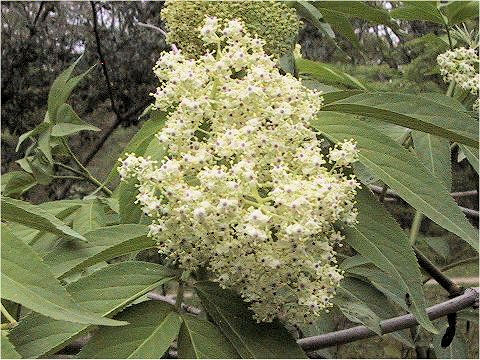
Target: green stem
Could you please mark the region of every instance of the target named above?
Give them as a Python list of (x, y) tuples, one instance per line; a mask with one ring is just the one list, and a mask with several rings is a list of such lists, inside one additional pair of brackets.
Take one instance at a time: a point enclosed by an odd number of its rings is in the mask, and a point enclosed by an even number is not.
[[(113, 192), (91, 174), (89, 170), (82, 164), (73, 152), (68, 144), (67, 140), (64, 138), (62, 138), (63, 143), (67, 150), (70, 155), (79, 168), (83, 171), (83, 174), (84, 178), (102, 189), (102, 190), (106, 195), (110, 196), (114, 193)], [(74, 168), (69, 168), (72, 169)]]
[(455, 81), (451, 80), (453, 81), (450, 81), (449, 86), (446, 93), (446, 96), (452, 97), (453, 93), (454, 90), (456, 85)]
[(453, 50), (453, 43), (451, 37), (449, 26), (446, 23), (445, 25), (446, 31), (449, 43), (450, 50)]
[(409, 242), (412, 247), (415, 243), (415, 241), (420, 229), (421, 223), (423, 219), (423, 215), (420, 211), (416, 211), (414, 219), (411, 226), (410, 233)]
[(11, 315), (10, 314), (6, 309), (3, 304), (0, 303), (1, 308), (1, 312), (4, 316), (9, 322), (11, 324), (16, 325), (17, 323), (16, 319)]
[(86, 177), (76, 176), (72, 176), (66, 175), (64, 176), (56, 175), (52, 177), (55, 179), (65, 179), (80, 180), (84, 180), (85, 178)]
[(64, 164), (59, 162), (55, 162), (54, 164), (65, 169), (74, 173), (80, 176), (85, 176), (85, 174), (76, 169)]
[(178, 312), (182, 312), (182, 304), (184, 296), (184, 285), (182, 281), (179, 281), (178, 286), (176, 299), (175, 306)]
[(263, 208), (263, 204), (248, 200), (248, 199), (243, 198), (242, 201), (243, 201), (247, 204), (249, 204), (257, 208), (261, 208), (262, 212), (263, 212), (271, 216), (277, 217), (281, 219), (285, 220), (285, 217), (282, 216), (271, 212)]

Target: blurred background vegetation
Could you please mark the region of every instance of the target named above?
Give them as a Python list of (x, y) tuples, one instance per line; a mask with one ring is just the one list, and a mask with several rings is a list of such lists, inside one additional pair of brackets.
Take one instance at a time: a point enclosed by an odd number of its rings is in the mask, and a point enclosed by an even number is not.
[[(15, 161), (23, 157), (27, 146), (15, 151), (19, 136), (43, 121), (49, 88), (57, 75), (84, 52), (84, 56), (79, 66), (81, 72), (99, 61), (93, 18), (97, 16), (97, 31), (112, 89), (107, 86), (101, 66), (97, 66), (72, 94), (70, 103), (82, 119), (100, 128), (101, 132), (82, 132), (73, 138), (71, 144), (74, 151), (84, 161), (89, 157), (88, 168), (97, 178), (104, 179), (114, 165), (128, 141), (138, 131), (140, 124), (139, 116), (151, 100), (149, 95), (158, 85), (151, 69), (162, 51), (170, 49), (161, 32), (139, 25), (139, 21), (165, 29), (160, 14), (163, 2), (100, 2), (95, 4), (88, 2), (2, 2), (1, 91), (1, 170), (2, 174), (20, 168)], [(445, 44), (429, 41), (428, 33), (441, 34), (441, 25), (420, 21), (397, 21), (398, 27), (394, 30), (384, 25), (373, 24), (366, 20), (351, 18), (360, 46), (356, 47), (340, 34), (336, 34), (336, 45), (326, 39), (324, 34), (306, 22), (298, 37), (304, 57), (329, 64), (359, 79), (369, 90), (412, 92), (445, 92), (446, 87), (436, 69), (436, 56), (446, 50)], [(441, 267), (476, 255), (454, 236), (447, 234), (428, 220), (423, 220), (422, 234), (438, 239), (433, 243), (426, 240), (420, 245), (423, 251)], [(326, 356), (343, 357), (411, 357), (415, 355), (398, 344), (381, 338), (331, 348)], [(67, 197), (81, 197), (92, 191), (92, 186), (85, 182), (68, 183), (57, 179), (52, 184), (36, 187), (24, 195), (26, 199), (35, 203)], [(478, 190), (478, 178), (467, 161), (458, 162), (456, 149), (451, 153), (454, 172), (453, 191)], [(465, 356), (478, 358), (478, 323), (467, 329), (463, 322), (460, 330), (469, 345)], [(403, 227), (409, 228), (415, 211), (407, 205), (398, 203), (387, 205)], [(456, 269), (455, 276), (478, 277), (478, 262)], [(446, 294), (436, 286), (429, 286), (426, 291), (433, 304), (444, 299)], [(460, 198), (459, 205), (478, 210), (478, 196)], [(400, 2), (372, 1), (369, 5), (387, 9), (398, 6)], [(343, 328), (353, 324), (342, 318), (333, 328)]]

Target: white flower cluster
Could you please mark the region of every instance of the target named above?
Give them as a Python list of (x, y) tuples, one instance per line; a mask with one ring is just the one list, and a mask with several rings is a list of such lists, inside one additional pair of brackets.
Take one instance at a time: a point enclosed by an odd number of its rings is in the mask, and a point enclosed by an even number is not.
[[(479, 67), (480, 59), (475, 49), (462, 47), (454, 50), (449, 50), (437, 57), (437, 61), (440, 67), (440, 71), (444, 78), (445, 83), (446, 82), (454, 81), (463, 89), (470, 92), (474, 95), (479, 95), (480, 81)], [(474, 105), (475, 108), (478, 109), (478, 98)]]
[(263, 52), (263, 40), (249, 35), (240, 21), (232, 20), (221, 30), (215, 18), (207, 18), (200, 35), (207, 44), (216, 43), (218, 50), (194, 60), (172, 53), (163, 54), (153, 71), (166, 84), (155, 92), (156, 108), (169, 112), (165, 127), (156, 137), (167, 148), (167, 156), (159, 163), (129, 153), (119, 169), (122, 178), (133, 176), (139, 180), (138, 201), (152, 221), (149, 234), (157, 240), (160, 251), (183, 269), (193, 272), (206, 267), (221, 286), (236, 289), (249, 304), (258, 321), (270, 321), (276, 316), (294, 323), (304, 322), (330, 305), (330, 301), (342, 276), (336, 264), (334, 246), (344, 239), (333, 224), (355, 224), (357, 212), (354, 206), (354, 198), (358, 184), (354, 177), (343, 174), (343, 169), (356, 159), (357, 149), (351, 141), (336, 145), (328, 154), (322, 155), (321, 142), (309, 124), (320, 109), (322, 98), (317, 92), (307, 89), (294, 76), (280, 74), (273, 59)]

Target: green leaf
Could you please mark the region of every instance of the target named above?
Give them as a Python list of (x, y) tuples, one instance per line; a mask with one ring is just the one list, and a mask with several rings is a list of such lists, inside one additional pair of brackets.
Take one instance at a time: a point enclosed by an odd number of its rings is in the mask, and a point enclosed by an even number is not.
[(404, 5), (395, 9), (390, 12), (390, 13), (393, 18), (405, 20), (423, 20), (432, 22), (444, 25), (446, 22), (443, 16), (437, 7), (437, 1), (405, 1), (401, 3)]
[(391, 138), (399, 144), (403, 144), (403, 143), (407, 136), (411, 132), (412, 131), (404, 127), (393, 124), (387, 123), (377, 119), (371, 118), (362, 118), (362, 120), (367, 122), (371, 126), (385, 134)]
[(229, 340), (240, 356), (244, 358), (306, 358), (304, 353), (296, 342), (282, 326), (279, 322), (275, 321), (271, 323), (258, 323), (252, 318), (253, 314), (239, 296), (232, 291), (227, 289), (223, 290), (217, 284), (210, 282), (197, 282), (195, 286), (196, 291), (201, 300), (203, 305), (208, 313), (222, 332)]
[(48, 129), (41, 133), (38, 138), (38, 142), (37, 149), (34, 150), (39, 150), (45, 157), (48, 162), (48, 163), (53, 165), (53, 160), (51, 152), (51, 128), (48, 128)]
[[(299, 74), (303, 75), (308, 74), (319, 81), (324, 83), (333, 85), (340, 84), (345, 86), (349, 88), (358, 89), (365, 89), (365, 86), (358, 81), (358, 80), (351, 76), (334, 68), (333, 66), (301, 58), (296, 58), (296, 66), (298, 70)], [(346, 94), (351, 95), (351, 92)]]
[(326, 21), (332, 26), (334, 30), (341, 34), (353, 44), (356, 48), (360, 47), (357, 37), (351, 24), (347, 18), (340, 12), (325, 8), (321, 8), (321, 13)]
[[(12, 230), (17, 237), (21, 238), (25, 242), (31, 245), (34, 250), (39, 256), (43, 256), (47, 252), (51, 251), (53, 248), (59, 241), (58, 235), (43, 231), (37, 230), (18, 224), (10, 224)], [(71, 223), (74, 217), (74, 213), (83, 203), (79, 200), (58, 200), (56, 201), (48, 202), (40, 204), (38, 206), (52, 215), (66, 223)]]
[(362, 256), (357, 254), (346, 258), (342, 261), (340, 265), (340, 269), (346, 271), (352, 268), (363, 265), (370, 264), (370, 261)]
[[(150, 115), (150, 119), (145, 122), (142, 127), (132, 138), (122, 152), (123, 154), (128, 153), (133, 153), (139, 156), (143, 156), (148, 146), (152, 141), (157, 133), (162, 129), (165, 123), (166, 118), (166, 114), (163, 112), (157, 110), (155, 111), (151, 111)], [(113, 168), (109, 174), (105, 183), (109, 183), (118, 176), (117, 163)]]
[[(50, 124), (47, 122), (42, 122), (33, 129), (21, 135), (19, 138), (15, 151), (19, 152), (18, 151), (22, 143), (27, 139), (35, 136), (43, 132), (49, 128)], [(48, 115), (45, 116), (48, 117)]]
[(81, 234), (94, 230), (98, 228), (106, 226), (107, 222), (105, 211), (105, 205), (98, 199), (93, 199), (91, 200), (85, 200), (81, 207), (77, 210), (72, 224), (72, 228), (76, 231)]
[(84, 204), (82, 200), (57, 200), (43, 203), (36, 205), (50, 214), (60, 219), (63, 219), (74, 212), (78, 209)]
[(441, 7), (441, 12), (445, 14), (448, 20), (448, 24), (451, 25), (457, 24), (469, 19), (478, 18), (479, 16), (479, 1), (450, 1), (449, 3)]
[(452, 182), (451, 153), (449, 140), (429, 134), (416, 131), (412, 131), (412, 136), (416, 152), (422, 162), (426, 167), (444, 186), (449, 191), (451, 190)]
[(57, 115), (57, 122), (52, 128), (51, 136), (66, 136), (74, 134), (80, 131), (100, 131), (101, 129), (87, 123), (80, 118), (69, 104), (64, 103), (59, 107)]
[(182, 320), (180, 316), (175, 311), (174, 307), (163, 302), (157, 301), (148, 301), (134, 305), (128, 308), (115, 318), (122, 321), (127, 321), (129, 325), (110, 331), (114, 328), (100, 328), (93, 338), (84, 347), (78, 355), (81, 358), (113, 358), (124, 359), (129, 358), (142, 359), (151, 358), (158, 359), (162, 357), (178, 334)]
[(122, 224), (96, 229), (84, 234), (88, 241), (87, 243), (71, 242), (60, 242), (55, 249), (43, 258), (44, 263), (48, 265), (53, 274), (57, 277), (64, 277), (102, 261), (109, 260), (118, 256), (127, 254), (131, 252), (154, 247), (156, 244), (155, 240), (146, 236), (148, 232), (148, 226), (137, 224)]
[(371, 172), (394, 190), (413, 207), (424, 214), (439, 225), (462, 238), (478, 251), (478, 231), (467, 220), (445, 187), (434, 177), (430, 173), (416, 157), (391, 139), (362, 121), (350, 116), (343, 116), (337, 113), (325, 113), (320, 113), (320, 115), (312, 124), (315, 128), (324, 133), (327, 137), (336, 142), (340, 142), (347, 139), (355, 139), (359, 150), (359, 160), (368, 167)]
[(139, 222), (143, 212), (142, 211), (140, 205), (136, 202), (138, 180), (134, 178), (132, 178), (125, 181), (120, 182), (114, 194), (118, 198), (119, 208), (120, 222), (124, 224), (135, 224)]
[(84, 237), (76, 232), (65, 224), (60, 220), (38, 206), (30, 204), (26, 202), (1, 196), (1, 212), (2, 220), (6, 221), (15, 222), (35, 229), (49, 232), (69, 238), (77, 239), (83, 241), (87, 241)]
[(472, 166), (479, 175), (479, 153), (478, 148), (474, 148), (459, 144), (460, 149), (462, 150), (468, 161)]
[[(379, 300), (378, 298), (369, 296), (368, 292), (370, 289), (359, 280), (349, 278), (345, 278), (340, 285), (333, 300), (334, 303), (350, 321), (363, 324), (371, 330), (380, 335), (383, 333), (380, 327), (380, 318), (369, 306)], [(360, 289), (361, 285), (364, 288)]]
[(67, 100), (75, 86), (96, 66), (93, 66), (83, 73), (74, 77), (70, 78), (71, 74), (78, 63), (81, 59), (83, 55), (81, 55), (78, 59), (58, 76), (53, 83), (50, 89), (48, 97), (48, 110), (50, 122), (54, 125), (57, 121), (57, 116), (60, 106), (64, 104)]
[(306, 1), (295, 1), (294, 5), (300, 18), (304, 18), (308, 21), (319, 30), (321, 31), (330, 38), (335, 38), (335, 34), (329, 24), (325, 22), (323, 18), (322, 13), (310, 3)]
[(48, 97), (48, 110), (50, 114), (49, 117), (52, 123), (55, 123), (56, 116), (58, 108), (65, 102), (67, 98), (64, 98), (64, 93), (63, 88), (64, 88), (74, 69), (83, 56), (83, 53), (79, 58), (58, 76), (54, 81), (50, 89)]
[(38, 147), (34, 151), (34, 156), (26, 158), (30, 170), (36, 182), (42, 185), (46, 185), (50, 184), (53, 180), (54, 173), (53, 162), (49, 161), (42, 151)]
[(362, 189), (357, 194), (358, 224), (345, 229), (346, 242), (365, 258), (396, 279), (405, 293), (409, 293), (413, 305), (411, 310), (421, 325), (426, 329), (432, 332), (436, 332), (426, 313), (426, 302), (423, 291), (421, 279), (422, 278), (416, 258), (407, 237), (400, 227), (368, 190)]
[(340, 100), (351, 97), (351, 96), (365, 93), (361, 90), (342, 90), (340, 91), (334, 91), (322, 94), (322, 96), (324, 104), (327, 104), (335, 102), (339, 100)]
[(2, 262), (1, 273), (1, 290), (2, 298), (16, 302), (34, 311), (58, 320), (65, 320), (85, 324), (95, 324), (113, 326), (123, 325), (123, 323), (104, 318), (82, 308), (76, 304), (68, 293), (54, 277), (38, 255), (27, 245), (13, 235), (6, 225), (2, 225), (1, 255)]
[(212, 323), (194, 316), (186, 314), (182, 314), (183, 323), (182, 323), (178, 339), (178, 357), (185, 359), (232, 359), (240, 358), (239, 356), (228, 340)]
[(347, 17), (364, 19), (376, 24), (381, 24), (390, 25), (391, 28), (396, 27), (387, 11), (377, 7), (367, 5), (366, 3), (358, 1), (313, 1), (313, 5), (321, 10), (328, 9), (343, 13)]
[[(373, 331), (381, 335), (381, 330), (379, 324), (381, 320), (392, 318), (398, 315), (398, 313), (393, 306), (387, 299), (385, 295), (368, 283), (358, 279), (350, 277), (346, 277), (341, 282), (333, 301), (342, 311), (347, 318), (352, 321), (361, 323)], [(409, 332), (403, 330), (388, 334), (409, 347), (414, 348)]]
[(34, 178), (29, 173), (22, 171), (12, 171), (7, 173), (6, 173), (1, 176), (1, 192), (3, 196), (19, 196), (33, 187), (36, 183)]
[(471, 146), (478, 146), (478, 121), (471, 117), (465, 112), (450, 106), (447, 99), (443, 105), (439, 102), (441, 98), (449, 98), (439, 94), (433, 99), (417, 95), (393, 93), (368, 92), (341, 99), (327, 104), (321, 109), (325, 111), (334, 111), (376, 118), (387, 122), (439, 136)]
[(439, 255), (445, 259), (447, 259), (450, 254), (450, 247), (449, 242), (447, 237), (434, 237), (424, 236), (418, 233), (417, 238), (418, 241), (426, 243), (430, 249), (432, 249), (435, 253)]
[[(35, 205), (64, 222), (69, 223), (70, 221), (69, 216), (83, 204), (78, 200), (57, 200)], [(9, 225), (15, 235), (26, 243), (31, 245), (38, 254), (37, 250), (32, 243), (36, 243), (41, 237), (52, 236), (57, 239), (57, 235), (43, 231), (34, 229), (30, 227), (19, 224), (11, 223)]]
[[(319, 81), (314, 79), (302, 78), (301, 81), (304, 86), (310, 89), (315, 89), (321, 91), (323, 98), (326, 94), (330, 93), (339, 92), (340, 90), (339, 88), (329, 85), (323, 83)], [(325, 102), (325, 97), (324, 100)]]
[(406, 303), (406, 293), (403, 286), (401, 284), (401, 280), (397, 280), (397, 277), (393, 274), (387, 273), (382, 271), (378, 268), (370, 264), (365, 264), (346, 269), (346, 272), (350, 274), (359, 276), (366, 279), (389, 299), (393, 301), (408, 312), (409, 308)]
[(4, 359), (17, 359), (21, 358), (21, 355), (17, 352), (15, 348), (3, 330), (1, 333), (1, 358)]
[[(112, 316), (138, 298), (157, 287), (171, 280), (170, 273), (161, 265), (136, 261), (130, 261), (109, 265), (99, 270), (70, 284), (66, 288), (78, 305), (90, 308), (94, 312), (106, 316)], [(38, 314), (29, 314), (11, 331), (10, 338), (24, 358), (45, 357), (56, 352), (80, 335), (90, 330), (93, 326), (77, 324), (65, 321), (54, 320)]]

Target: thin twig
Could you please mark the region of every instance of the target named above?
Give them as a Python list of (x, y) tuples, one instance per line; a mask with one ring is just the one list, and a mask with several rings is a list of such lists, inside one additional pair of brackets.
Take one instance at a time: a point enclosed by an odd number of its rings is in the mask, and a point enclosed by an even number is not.
[(84, 176), (84, 173), (76, 169), (64, 164), (59, 162), (55, 162), (54, 164), (65, 169), (74, 173), (80, 176)]
[[(470, 263), (474, 262), (478, 262), (479, 258), (478, 255), (477, 257), (473, 257), (461, 260), (458, 261), (445, 266), (440, 269), (441, 272), (444, 272), (454, 268), (461, 265)], [(429, 274), (427, 278), (423, 281), (424, 284), (428, 282), (431, 278), (432, 280), (432, 276)]]
[[(479, 218), (479, 212), (476, 210), (471, 209), (460, 206), (458, 206), (463, 213), (468, 216), (474, 218)], [(388, 196), (396, 198), (401, 198), (401, 196), (397, 194), (397, 193), (390, 189), (388, 189), (386, 193)], [(373, 185), (369, 185), (369, 187), (373, 192), (377, 193), (381, 193), (382, 191), (382, 187), (377, 186)], [(472, 191), (468, 191), (469, 195), (464, 195), (467, 196), (474, 195)], [(459, 193), (451, 193), (452, 196)], [(454, 197), (458, 197), (460, 196), (456, 196)], [(390, 201), (390, 197), (388, 200)]]
[(149, 28), (155, 30), (159, 32), (166, 37), (167, 35), (167, 33), (162, 29), (154, 25), (146, 23), (140, 22), (138, 21), (136, 24), (143, 27)]
[(44, 6), (44, 2), (42, 2), (44, 1), (40, 2), (40, 5), (38, 10), (35, 16), (33, 23), (33, 27), (35, 27), (40, 15), (42, 10)]
[(468, 191), (454, 192), (450, 193), (451, 196), (455, 198), (463, 197), (474, 196), (478, 196), (478, 190), (470, 190)]
[[(159, 32), (166, 37), (167, 37), (167, 33), (162, 29), (154, 25), (146, 23), (143, 23), (138, 21), (136, 24), (140, 26), (152, 29)], [(173, 52), (176, 53), (180, 52), (179, 51), (176, 45), (174, 44), (170, 44)]]
[[(466, 190), (468, 191), (455, 192), (451, 192), (450, 195), (454, 198), (464, 197), (473, 196), (477, 196), (479, 191), (475, 190)], [(383, 189), (383, 187), (374, 185), (370, 185), (368, 186), (373, 192), (377, 193), (381, 193)], [(386, 195), (395, 196), (395, 197), (399, 197), (399, 195), (394, 191), (390, 189), (386, 190)]]
[[(153, 300), (161, 301), (174, 305), (176, 304), (176, 298), (172, 296), (167, 296), (161, 295), (155, 292), (148, 292), (147, 297)], [(201, 313), (201, 310), (199, 309), (184, 303), (182, 303), (182, 308), (185, 312), (197, 315)]]
[(85, 180), (85, 177), (81, 176), (63, 175), (56, 175), (52, 177), (54, 178), (52, 179), (59, 179), (64, 180), (68, 179), (73, 180)]
[[(359, 340), (376, 336), (378, 334), (364, 326), (359, 326), (351, 328), (311, 337), (301, 339), (296, 342), (306, 351), (312, 351), (336, 345), (348, 343)], [(464, 294), (439, 304), (433, 306), (426, 309), (429, 319), (434, 320), (452, 313), (454, 313), (472, 306), (478, 306), (479, 295), (478, 288), (468, 288)], [(408, 328), (418, 324), (418, 320), (411, 314), (401, 316), (381, 321), (380, 326), (382, 334), (386, 334)]]
[(420, 266), (424, 270), (441, 286), (448, 292), (450, 296), (459, 296), (462, 292), (462, 288), (456, 284), (437, 267), (423, 254), (416, 248), (414, 246), (414, 251)]
[(99, 57), (106, 82), (108, 92), (112, 110), (116, 114), (117, 118), (121, 118), (121, 115), (118, 110), (115, 103), (112, 87), (109, 76), (104, 56), (102, 51), (100, 37), (98, 32), (97, 23), (97, 14), (94, 0), (89, 3), (91, 4), (93, 20), (93, 30), (95, 35), (97, 51)]
[(464, 214), (471, 217), (475, 218), (479, 218), (479, 212), (475, 210), (467, 208), (460, 206), (459, 207)]

